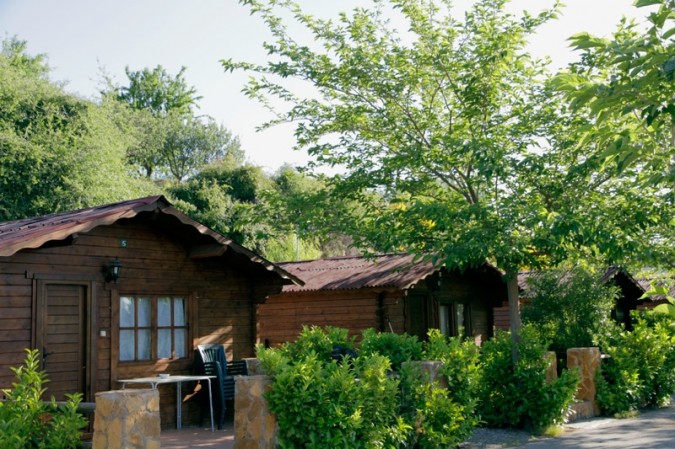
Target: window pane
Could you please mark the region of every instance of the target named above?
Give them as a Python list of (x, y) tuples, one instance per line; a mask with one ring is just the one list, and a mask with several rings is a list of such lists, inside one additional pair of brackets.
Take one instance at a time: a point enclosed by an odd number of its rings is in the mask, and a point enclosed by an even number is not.
[(174, 326), (184, 326), (186, 322), (185, 317), (185, 298), (174, 298)]
[(464, 312), (465, 308), (464, 304), (456, 304), (456, 317), (458, 336), (465, 336), (465, 317)]
[(176, 358), (182, 358), (186, 357), (187, 353), (186, 343), (187, 341), (187, 333), (186, 329), (175, 329), (174, 334), (175, 339), (174, 339)]
[(135, 323), (134, 302), (134, 298), (130, 297), (120, 297), (120, 327), (133, 327)]
[(158, 326), (171, 326), (171, 305), (170, 298), (159, 298), (157, 302)]
[(135, 345), (134, 334), (134, 330), (120, 330), (120, 361), (127, 361), (134, 360), (135, 356), (134, 351)]
[(157, 358), (171, 358), (171, 329), (158, 329), (157, 352)]
[(137, 298), (138, 307), (138, 311), (137, 326), (142, 327), (150, 327), (151, 319), (151, 302), (149, 298)]
[(151, 357), (151, 336), (150, 329), (138, 329), (138, 360), (149, 360)]
[(439, 327), (442, 334), (446, 336), (451, 336), (451, 332), (449, 319), (450, 313), (450, 307), (447, 305), (439, 305)]

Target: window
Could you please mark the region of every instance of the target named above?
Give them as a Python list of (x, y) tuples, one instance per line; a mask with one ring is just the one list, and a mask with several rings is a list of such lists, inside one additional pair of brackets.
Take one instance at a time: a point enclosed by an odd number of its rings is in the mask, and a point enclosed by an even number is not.
[(187, 354), (188, 331), (187, 322), (187, 301), (185, 297), (167, 296), (121, 296), (120, 301), (120, 346), (119, 357), (120, 361), (140, 361), (173, 358), (185, 358)]
[(439, 305), (439, 326), (441, 333), (447, 336), (469, 336), (471, 326), (470, 323), (470, 306), (460, 303), (448, 303)]

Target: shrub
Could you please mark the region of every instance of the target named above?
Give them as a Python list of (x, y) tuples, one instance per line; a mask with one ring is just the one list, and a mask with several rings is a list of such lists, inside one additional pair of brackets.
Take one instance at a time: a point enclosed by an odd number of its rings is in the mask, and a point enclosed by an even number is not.
[(4, 449), (72, 449), (80, 446), (80, 431), (86, 424), (86, 420), (76, 411), (81, 399), (81, 394), (67, 395), (68, 400), (64, 406), (58, 406), (53, 397), (49, 403), (42, 402), (42, 396), (45, 391), (44, 384), (48, 381), (44, 372), (39, 369), (39, 352), (35, 350), (28, 350), (24, 365), (17, 368), (11, 368), (18, 380), (13, 384), (13, 389), (6, 389), (2, 391), (6, 398), (6, 402), (0, 402), (0, 446)]
[[(279, 448), (331, 448), (338, 447), (361, 448), (431, 448), (455, 446), (468, 436), (476, 422), (469, 402), (459, 403), (449, 391), (430, 384), (419, 369), (411, 364), (403, 365), (398, 374), (393, 374), (390, 354), (396, 358), (399, 368), (405, 360), (419, 359), (423, 353), (423, 346), (416, 338), (391, 334), (382, 335), (372, 331), (365, 332), (358, 356), (335, 360), (330, 357), (328, 348), (352, 344), (344, 332), (334, 329), (306, 328), (296, 342), (287, 344), (278, 349), (258, 348), (258, 356), (265, 371), (275, 379), (266, 397), (271, 411), (277, 416)], [(433, 336), (433, 353), (454, 365), (461, 365), (472, 358), (464, 352), (476, 353), (463, 344), (446, 341), (439, 334)], [(473, 383), (461, 374), (468, 369), (460, 366), (447, 370), (454, 376), (451, 382), (458, 387)], [(459, 357), (453, 363), (453, 354)]]
[(616, 286), (599, 284), (597, 274), (578, 268), (567, 271), (549, 271), (540, 272), (528, 278), (529, 292), (529, 302), (522, 308), (522, 318), (524, 323), (534, 325), (545, 339), (550, 341), (550, 350), (563, 354), (568, 348), (579, 347), (588, 347), (597, 345), (597, 337), (606, 333), (608, 329), (615, 326), (611, 319), (611, 314), (618, 290)]
[(416, 336), (412, 336), (405, 334), (398, 334), (386, 332), (379, 333), (372, 329), (363, 330), (360, 346), (360, 351), (364, 354), (379, 354), (388, 357), (391, 362), (392, 370), (399, 370), (403, 362), (413, 360), (421, 360), (423, 352), (423, 345)]
[(279, 350), (259, 348), (259, 357), (264, 367), (276, 366), (272, 374), (275, 380), (266, 396), (271, 412), (277, 416), (279, 448), (331, 448), (338, 447), (361, 448), (382, 446), (389, 437), (389, 428), (397, 425), (396, 415), (398, 392), (398, 380), (388, 377), (386, 373), (390, 366), (389, 360), (382, 356), (359, 357), (350, 363), (338, 363), (333, 360), (322, 360), (312, 351), (293, 360), (287, 359), (280, 362), (279, 358), (288, 357)]
[(453, 401), (462, 406), (466, 415), (471, 417), (471, 422), (477, 423), (474, 413), (477, 401), (476, 395), (480, 380), (479, 349), (471, 340), (464, 340), (460, 337), (447, 338), (438, 329), (431, 329), (428, 335), (428, 340), (425, 345), (426, 360), (437, 360), (444, 363), (440, 373), (447, 378), (449, 392)]
[(336, 347), (350, 349), (354, 348), (354, 338), (349, 338), (347, 329), (328, 326), (323, 328), (316, 326), (303, 326), (302, 330), (295, 342), (291, 344), (286, 344), (282, 346), (282, 351), (287, 354), (291, 360), (301, 358), (311, 353), (315, 353), (320, 360), (330, 360), (333, 351)]
[(668, 402), (675, 391), (675, 329), (671, 326), (668, 316), (655, 315), (638, 316), (632, 332), (618, 331), (606, 337), (602, 343), (602, 351), (610, 357), (604, 359), (597, 380), (597, 400), (602, 412), (609, 415), (620, 414), (648, 406), (657, 406)]
[(422, 448), (427, 449), (456, 446), (470, 435), (474, 425), (462, 406), (452, 400), (448, 391), (428, 382), (421, 371), (414, 365), (409, 364), (403, 366), (400, 372), (401, 388), (400, 414), (409, 429), (404, 447), (411, 448)]
[(529, 427), (538, 432), (552, 425), (561, 424), (564, 420), (576, 392), (579, 379), (578, 372), (565, 370), (558, 378), (547, 384), (546, 379), (547, 362), (545, 357), (546, 345), (533, 328), (525, 326), (521, 329), (518, 347), (519, 359), (514, 363), (512, 359), (512, 342), (510, 334), (503, 332), (498, 332), (495, 338), (484, 343), (481, 354), (482, 377), (478, 391), (479, 402), (478, 411), (483, 421), (490, 427)]

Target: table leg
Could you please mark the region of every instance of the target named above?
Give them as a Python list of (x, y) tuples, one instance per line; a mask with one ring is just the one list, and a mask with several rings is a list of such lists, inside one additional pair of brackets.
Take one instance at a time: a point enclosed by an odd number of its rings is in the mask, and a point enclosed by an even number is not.
[(212, 390), (211, 379), (207, 377), (206, 381), (207, 380), (209, 388), (209, 402), (210, 408), (211, 428), (212, 432), (216, 431), (215, 430), (214, 425), (214, 414), (212, 400)]
[(177, 428), (179, 431), (182, 427), (182, 403), (181, 399), (182, 395), (182, 382), (178, 382), (176, 383), (177, 387)]

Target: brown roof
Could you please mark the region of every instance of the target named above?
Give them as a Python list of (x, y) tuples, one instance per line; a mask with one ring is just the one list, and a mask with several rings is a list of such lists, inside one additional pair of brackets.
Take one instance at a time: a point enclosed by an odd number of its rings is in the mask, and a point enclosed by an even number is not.
[(367, 258), (359, 256), (321, 259), (305, 261), (278, 263), (281, 267), (304, 281), (304, 287), (297, 285), (287, 285), (283, 287), (283, 292), (328, 290), (342, 290), (368, 288), (391, 288), (406, 289), (424, 279), (436, 271), (431, 262), (414, 260), (414, 256), (409, 254), (386, 254)]
[(64, 240), (75, 234), (89, 231), (95, 227), (112, 224), (122, 219), (132, 218), (144, 212), (153, 212), (170, 216), (197, 232), (201, 240), (216, 246), (219, 250), (209, 252), (208, 255), (221, 255), (230, 250), (247, 257), (250, 261), (260, 264), (269, 271), (273, 271), (283, 278), (302, 285), (302, 281), (278, 266), (211, 229), (197, 222), (173, 207), (164, 196), (159, 195), (83, 209), (0, 223), (0, 256), (10, 256), (23, 249), (39, 248), (46, 242)]

